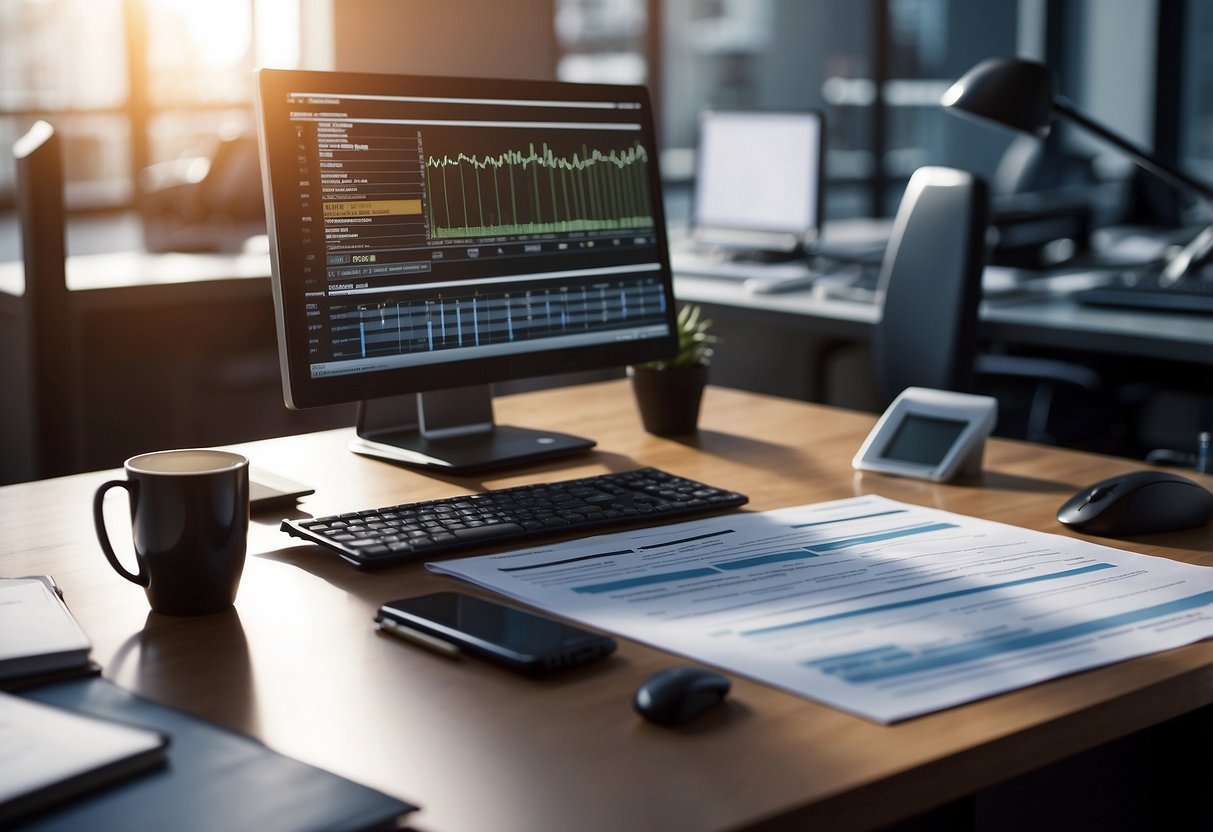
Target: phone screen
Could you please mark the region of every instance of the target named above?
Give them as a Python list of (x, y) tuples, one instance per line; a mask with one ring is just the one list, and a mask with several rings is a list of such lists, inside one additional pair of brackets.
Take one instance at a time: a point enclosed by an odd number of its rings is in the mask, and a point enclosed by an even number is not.
[(481, 655), (516, 666), (528, 666), (532, 669), (551, 669), (586, 662), (609, 654), (616, 646), (609, 637), (572, 626), (559, 621), (474, 596), (450, 591), (389, 602), (381, 608), (379, 615), (450, 641)]

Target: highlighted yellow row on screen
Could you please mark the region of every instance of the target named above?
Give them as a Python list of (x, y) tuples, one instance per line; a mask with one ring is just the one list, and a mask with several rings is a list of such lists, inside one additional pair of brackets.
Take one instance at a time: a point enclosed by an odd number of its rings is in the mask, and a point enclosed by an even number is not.
[(324, 203), (323, 212), (325, 218), (333, 218), (402, 215), (417, 215), (422, 213), (422, 203), (420, 199), (405, 199), (401, 200), (386, 200)]

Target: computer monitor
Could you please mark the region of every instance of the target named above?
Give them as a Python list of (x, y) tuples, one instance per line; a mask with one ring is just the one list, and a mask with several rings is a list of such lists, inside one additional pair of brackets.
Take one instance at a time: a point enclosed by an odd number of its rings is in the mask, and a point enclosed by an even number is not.
[(824, 151), (824, 116), (819, 112), (706, 111), (700, 114), (696, 178), (693, 206), (693, 236), (697, 242), (756, 251), (799, 253), (813, 248), (819, 236), (822, 219)]
[(493, 382), (618, 366), (671, 356), (676, 352), (675, 313), (650, 102), (642, 87), (277, 70), (259, 71), (258, 122), (285, 401), (292, 408), (361, 401), (356, 451), (461, 473), (590, 448), (592, 439), (493, 424), (490, 387)]

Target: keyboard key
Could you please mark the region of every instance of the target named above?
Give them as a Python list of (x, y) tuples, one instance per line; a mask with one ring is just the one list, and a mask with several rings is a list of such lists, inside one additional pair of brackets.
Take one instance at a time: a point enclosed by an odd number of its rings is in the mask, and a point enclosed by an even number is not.
[(454, 530), (453, 536), (459, 540), (464, 541), (490, 540), (505, 537), (511, 537), (523, 532), (524, 528), (520, 524), (514, 523), (499, 523), (490, 525), (484, 525)]

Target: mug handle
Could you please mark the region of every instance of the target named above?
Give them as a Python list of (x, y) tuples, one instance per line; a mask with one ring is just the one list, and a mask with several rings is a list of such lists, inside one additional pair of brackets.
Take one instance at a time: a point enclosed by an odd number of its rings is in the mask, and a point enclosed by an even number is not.
[(139, 571), (136, 575), (129, 571), (120, 563), (113, 550), (105, 524), (103, 509), (103, 501), (106, 493), (110, 488), (119, 487), (126, 489), (133, 495), (132, 484), (123, 480), (107, 481), (99, 487), (95, 495), (93, 504), (95, 525), (97, 537), (104, 554), (112, 567), (123, 577), (130, 581), (146, 588), (149, 583), (149, 576), (140, 561), (139, 565)]

